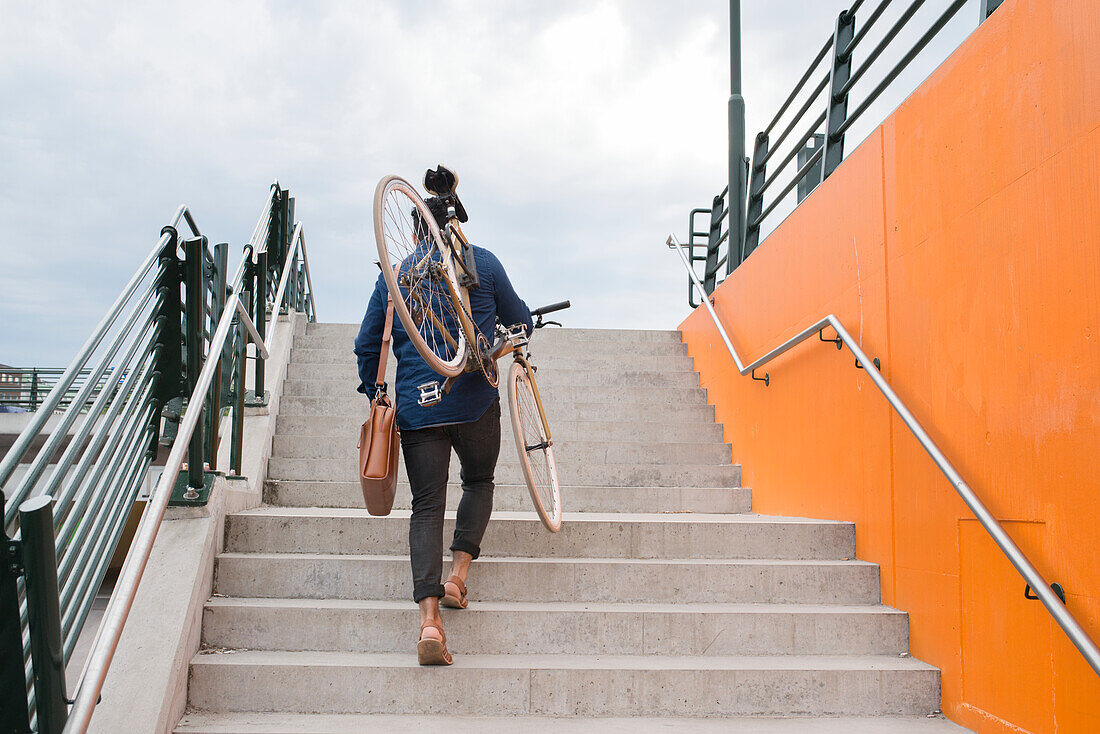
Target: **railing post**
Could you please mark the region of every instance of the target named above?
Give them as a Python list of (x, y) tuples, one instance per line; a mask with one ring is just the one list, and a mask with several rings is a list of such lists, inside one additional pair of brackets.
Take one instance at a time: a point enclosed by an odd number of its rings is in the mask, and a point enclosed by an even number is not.
[(996, 11), (998, 7), (1002, 4), (1003, 0), (981, 0), (979, 19), (980, 24), (990, 17), (991, 14)]
[(834, 33), (833, 52), (830, 76), (826, 124), (825, 147), (823, 158), (821, 181), (828, 177), (843, 160), (844, 136), (839, 129), (847, 119), (848, 95), (842, 91), (850, 78), (851, 68), (851, 56), (849, 46), (854, 36), (855, 14), (846, 10), (839, 13)]
[[(798, 203), (802, 202), (817, 186), (821, 180), (822, 162), (820, 158), (803, 176), (796, 186)], [(797, 153), (797, 162), (798, 170), (802, 169), (818, 149), (820, 149), (824, 141), (824, 135), (816, 132)], [(812, 141), (812, 145), (808, 144)]]
[[(254, 296), (255, 316), (254, 321), (258, 334), (262, 339), (266, 340), (267, 306), (268, 274), (268, 252), (264, 250), (257, 255), (256, 272), (256, 286)], [(262, 406), (267, 404), (264, 379), (265, 375), (265, 362), (257, 352), (254, 368), (255, 381), (254, 386), (254, 399), (252, 404)]]
[[(217, 469), (217, 460), (222, 402), (223, 374), (224, 356), (229, 346), (228, 341), (219, 354), (209, 353), (208, 358), (217, 360), (217, 371), (211, 386), (209, 411), (207, 416), (208, 428), (206, 443), (206, 455), (208, 459), (209, 468), (212, 472)], [(229, 243), (219, 243), (214, 246), (213, 266), (214, 264), (211, 312), (211, 332), (222, 317), (227, 298), (226, 291), (228, 253)]]
[[(186, 363), (188, 393), (192, 392), (197, 385), (203, 359), (206, 286), (204, 280), (204, 263), (206, 244), (205, 236), (184, 240), (185, 259)], [(203, 465), (204, 441), (203, 421), (199, 420), (189, 442), (188, 453), (188, 489), (183, 498), (189, 500), (198, 499), (198, 490), (204, 487)], [(204, 405), (201, 401), (197, 404), (188, 404), (187, 410), (203, 411)]]
[[(161, 235), (169, 235), (168, 241), (161, 252), (158, 263), (159, 270), (156, 291), (156, 305), (154, 355), (154, 409), (151, 416), (153, 432), (149, 450), (150, 458), (155, 457), (159, 450), (161, 434), (161, 412), (166, 405), (183, 394), (184, 378), (182, 347), (180, 284), (182, 276), (177, 250), (179, 245), (177, 231), (171, 225), (161, 229)], [(165, 424), (165, 435), (174, 435), (173, 426)]]
[(36, 411), (38, 406), (38, 375), (37, 368), (32, 368), (29, 410)]
[(749, 180), (749, 188), (745, 221), (745, 241), (743, 249), (745, 259), (759, 246), (759, 234), (760, 226), (756, 221), (760, 216), (762, 209), (763, 195), (761, 191), (766, 179), (766, 165), (765, 160), (769, 150), (769, 137), (767, 133), (761, 132), (756, 136)]
[[(23, 570), (21, 546), (8, 537), (6, 531), (0, 522), (0, 616), (0, 734), (30, 734), (28, 699), (26, 695), (24, 661), (17, 581)], [(0, 507), (6, 504), (5, 494), (0, 488)]]
[[(39, 734), (60, 734), (68, 715), (65, 675), (65, 664), (62, 643), (60, 607), (52, 507), (53, 499), (48, 495), (39, 495), (24, 502), (19, 508), (21, 540), (25, 573), (28, 614), (38, 729)], [(21, 684), (17, 690), (24, 690)]]
[[(712, 201), (711, 217), (708, 232), (707, 254), (705, 263), (704, 282), (704, 287), (708, 295), (713, 293), (717, 285), (717, 272), (720, 267), (718, 258), (721, 242), (721, 224), (727, 213), (725, 201), (720, 193)], [(726, 232), (729, 245), (727, 249), (727, 263), (736, 246), (731, 235), (735, 231), (731, 229)], [(728, 224), (733, 227), (732, 219)]]

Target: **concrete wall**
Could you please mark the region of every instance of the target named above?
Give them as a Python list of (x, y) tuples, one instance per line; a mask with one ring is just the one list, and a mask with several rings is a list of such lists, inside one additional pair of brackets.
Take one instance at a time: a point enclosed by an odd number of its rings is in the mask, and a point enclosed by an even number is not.
[[(754, 359), (825, 314), (835, 312), (871, 357), (880, 356), (888, 380), (1044, 575), (1065, 585), (1069, 608), (1100, 641), (1100, 481), (1095, 455), (1100, 442), (1100, 4), (1095, 0), (1008, 0), (805, 201), (715, 293), (715, 306), (740, 353)], [(1100, 681), (1039, 603), (1023, 599), (1023, 582), (863, 373), (831, 345), (809, 342), (769, 365), (771, 388), (738, 376), (707, 314), (700, 308), (680, 326), (759, 511), (856, 521), (858, 557), (881, 564), (884, 602), (910, 612), (912, 654), (942, 668), (943, 709), (952, 719), (981, 731), (1100, 732)]]

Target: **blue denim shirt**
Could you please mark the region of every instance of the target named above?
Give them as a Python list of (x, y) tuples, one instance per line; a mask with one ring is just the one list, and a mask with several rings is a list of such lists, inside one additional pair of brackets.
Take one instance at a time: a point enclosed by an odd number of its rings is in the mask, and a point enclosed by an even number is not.
[[(464, 374), (455, 381), (451, 390), (439, 404), (425, 408), (418, 404), (420, 385), (437, 379), (441, 386), (445, 379), (429, 367), (416, 350), (399, 319), (394, 316), (391, 347), (397, 360), (396, 384), (394, 390), (398, 428), (406, 430), (477, 421), (499, 395), (498, 390), (490, 385), (479, 372)], [(479, 330), (493, 343), (494, 326), (498, 323), (507, 326), (524, 323), (529, 334), (533, 326), (529, 308), (516, 294), (500, 261), (488, 250), (475, 245), (473, 251), (481, 287), (469, 291), (473, 317)], [(373, 397), (385, 318), (388, 290), (383, 277), (379, 274), (354, 346), (360, 380), (357, 391)]]

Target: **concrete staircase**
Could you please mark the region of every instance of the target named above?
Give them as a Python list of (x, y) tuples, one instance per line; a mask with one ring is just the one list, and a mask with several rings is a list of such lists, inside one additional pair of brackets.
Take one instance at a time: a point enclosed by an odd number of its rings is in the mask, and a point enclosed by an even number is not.
[[(881, 605), (878, 566), (855, 560), (854, 528), (850, 523), (752, 515), (749, 497), (677, 332), (544, 329), (532, 341), (539, 381), (555, 436), (566, 514), (560, 534), (546, 533), (530, 509), (505, 412), (494, 517), (469, 581), (471, 604), (467, 610), (443, 610), (454, 667), (421, 669), (416, 663), (417, 612), (412, 602), (407, 540), (409, 489), (403, 481), (393, 516), (373, 519), (364, 511), (355, 472), (355, 439), (368, 402), (355, 392), (354, 325), (314, 324), (296, 338), (284, 389), (263, 507), (227, 518), (224, 552), (217, 559), (215, 591), (204, 612), (203, 651), (192, 661), (188, 712), (176, 731), (192, 733), (405, 731), (430, 726), (487, 731), (542, 730), (554, 716), (553, 731), (590, 731), (596, 716), (607, 731), (672, 728), (708, 732), (749, 716), (760, 731), (947, 731), (954, 725), (924, 716), (939, 708), (939, 671), (908, 656), (907, 615)], [(452, 509), (461, 490), (453, 482), (447, 502)], [(756, 717), (801, 717), (794, 722)]]

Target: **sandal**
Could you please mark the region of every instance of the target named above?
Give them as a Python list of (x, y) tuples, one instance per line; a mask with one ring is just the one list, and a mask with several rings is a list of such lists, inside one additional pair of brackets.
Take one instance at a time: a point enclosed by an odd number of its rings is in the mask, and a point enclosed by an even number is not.
[[(444, 595), (440, 601), (441, 606), (457, 609), (464, 609), (468, 606), (467, 591), (465, 583), (456, 576), (451, 575), (444, 584)], [(457, 593), (453, 594), (447, 589), (448, 585), (453, 585)]]
[[(418, 664), (423, 665), (451, 665), (453, 661), (452, 657), (447, 648), (445, 632), (436, 624), (426, 623), (421, 625), (421, 634), (417, 646)], [(438, 629), (443, 640), (424, 637), (424, 631), (428, 628)]]

